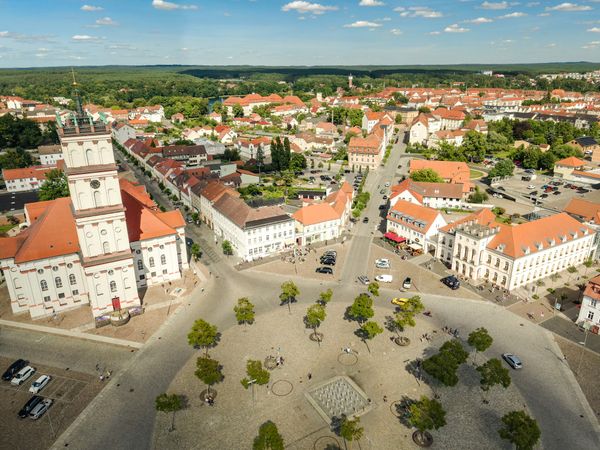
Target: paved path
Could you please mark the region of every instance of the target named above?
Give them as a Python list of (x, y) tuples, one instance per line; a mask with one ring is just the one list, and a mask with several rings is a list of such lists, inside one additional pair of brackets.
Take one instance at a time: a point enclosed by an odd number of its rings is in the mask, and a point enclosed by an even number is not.
[[(98, 449), (124, 449), (128, 450), (152, 448), (152, 438), (155, 420), (154, 400), (157, 395), (168, 390), (172, 380), (194, 353), (187, 343), (186, 336), (195, 319), (201, 317), (217, 325), (222, 330), (234, 325), (233, 305), (238, 297), (249, 296), (255, 304), (257, 315), (279, 306), (277, 298), (280, 284), (285, 278), (271, 274), (262, 278), (253, 271), (236, 271), (222, 258), (218, 256), (218, 249), (212, 248), (216, 260), (210, 260), (211, 277), (203, 292), (196, 290), (187, 302), (173, 314), (141, 350), (136, 353), (124, 368), (113, 376), (110, 383), (63, 435), (59, 437), (53, 448)], [(494, 346), (487, 352), (493, 356), (506, 351), (518, 352), (525, 362), (525, 370), (513, 374), (513, 380), (541, 426), (544, 449), (596, 448), (600, 446), (596, 425), (590, 418), (580, 391), (549, 334), (541, 328), (530, 324), (497, 306), (474, 300), (425, 295), (426, 305), (441, 322), (466, 332), (478, 326), (486, 326), (495, 338)], [(369, 224), (358, 224), (341, 284), (313, 280), (297, 280), (301, 293), (300, 304), (291, 307), (304, 309), (318, 297), (318, 292), (328, 287), (335, 287), (334, 301), (348, 304), (363, 288), (353, 281), (365, 268), (368, 253), (363, 250), (370, 239)], [(373, 198), (366, 214), (373, 216), (378, 202)], [(397, 166), (397, 154), (393, 153), (386, 172)], [(382, 175), (375, 175), (370, 183), (380, 183)], [(205, 253), (212, 243), (206, 242)], [(384, 295), (392, 295), (391, 291), (384, 291)]]

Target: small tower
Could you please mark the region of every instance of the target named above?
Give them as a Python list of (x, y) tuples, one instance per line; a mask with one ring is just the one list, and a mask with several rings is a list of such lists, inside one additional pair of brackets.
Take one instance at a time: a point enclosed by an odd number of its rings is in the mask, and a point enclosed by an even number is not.
[(348, 77), (348, 85), (351, 90), (353, 87), (353, 77), (351, 73)]

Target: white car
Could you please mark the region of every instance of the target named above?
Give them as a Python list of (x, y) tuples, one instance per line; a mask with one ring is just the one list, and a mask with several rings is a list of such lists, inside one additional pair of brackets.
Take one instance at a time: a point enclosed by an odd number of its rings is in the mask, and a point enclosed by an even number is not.
[(531, 189), (529, 190), (535, 189), (535, 185), (530, 185), (532, 184), (528, 185), (527, 189)]
[(376, 262), (375, 267), (381, 269), (387, 269), (391, 268), (391, 264), (388, 262)]
[(377, 275), (375, 278), (376, 281), (380, 282), (389, 283), (393, 282), (393, 276), (388, 274), (383, 274), (381, 275)]
[(42, 376), (32, 383), (31, 387), (29, 388), (29, 392), (36, 394), (40, 392), (49, 382), (52, 378), (48, 375), (42, 375)]
[(11, 383), (13, 385), (19, 386), (20, 385), (29, 378), (35, 373), (36, 369), (30, 366), (26, 366), (20, 371), (12, 378)]
[(386, 182), (385, 185), (385, 187), (389, 187), (390, 186), (390, 182)]
[(29, 416), (31, 419), (36, 420), (40, 418), (41, 416), (45, 414), (45, 413), (53, 403), (53, 400), (49, 398), (46, 398), (36, 405), (30, 413)]

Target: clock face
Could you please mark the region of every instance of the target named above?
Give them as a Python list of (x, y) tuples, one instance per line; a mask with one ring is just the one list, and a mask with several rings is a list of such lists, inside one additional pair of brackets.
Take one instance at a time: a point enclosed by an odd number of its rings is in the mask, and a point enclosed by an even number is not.
[(90, 186), (94, 189), (98, 189), (100, 186), (100, 181), (95, 179), (90, 182)]

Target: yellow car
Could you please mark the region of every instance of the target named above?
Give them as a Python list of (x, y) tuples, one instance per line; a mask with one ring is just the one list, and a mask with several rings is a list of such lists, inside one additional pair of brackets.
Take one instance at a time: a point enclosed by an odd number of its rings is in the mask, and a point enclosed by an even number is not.
[(391, 303), (398, 306), (402, 306), (409, 301), (408, 300), (407, 298), (393, 298), (391, 301)]

